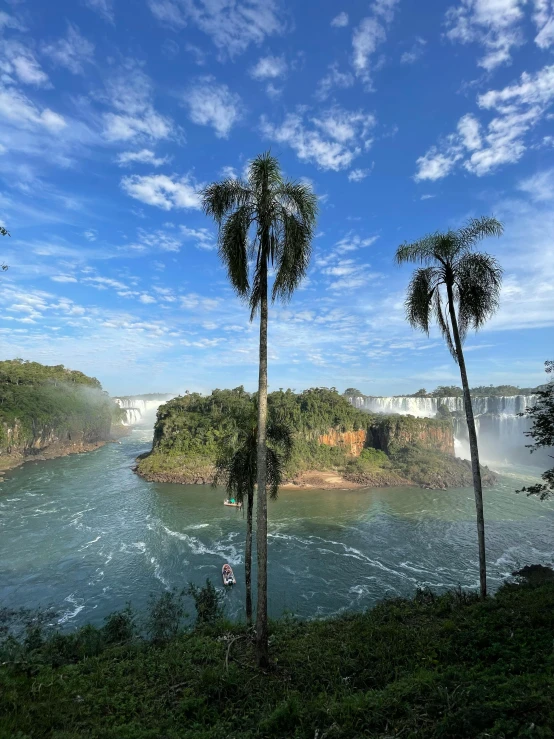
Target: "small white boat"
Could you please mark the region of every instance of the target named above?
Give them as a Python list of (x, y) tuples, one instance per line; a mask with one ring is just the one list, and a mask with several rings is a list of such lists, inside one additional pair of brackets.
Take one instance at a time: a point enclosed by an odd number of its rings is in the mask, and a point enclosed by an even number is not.
[(222, 573), (223, 585), (227, 586), (236, 584), (236, 580), (232, 569), (229, 564), (224, 564), (222, 568)]
[(233, 500), (226, 499), (225, 501), (224, 499), (224, 505), (227, 506), (231, 507), (242, 508), (242, 504), (241, 502), (237, 502)]

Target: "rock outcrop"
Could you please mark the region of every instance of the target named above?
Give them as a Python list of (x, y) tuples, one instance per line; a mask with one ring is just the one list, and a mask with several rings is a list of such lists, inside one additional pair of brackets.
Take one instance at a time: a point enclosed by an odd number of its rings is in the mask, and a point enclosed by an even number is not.
[(406, 416), (385, 416), (373, 418), (368, 430), (367, 446), (371, 446), (384, 452), (389, 455), (399, 448), (416, 444), (422, 448), (430, 449), (454, 456), (454, 441), (453, 428), (451, 422), (447, 421)]
[(340, 447), (353, 456), (359, 456), (362, 450), (367, 444), (367, 432), (364, 430), (340, 432), (333, 429), (318, 437), (318, 443), (333, 447)]

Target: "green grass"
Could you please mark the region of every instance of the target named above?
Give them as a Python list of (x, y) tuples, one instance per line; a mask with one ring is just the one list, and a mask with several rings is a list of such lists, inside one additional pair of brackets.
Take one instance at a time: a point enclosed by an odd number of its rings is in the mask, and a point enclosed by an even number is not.
[[(554, 582), (502, 587), (495, 597), (482, 602), (472, 596), (454, 592), (439, 597), (425, 591), (411, 600), (387, 600), (369, 612), (326, 620), (306, 622), (284, 619), (271, 625), (271, 670), (262, 673), (256, 668), (250, 635), (244, 626), (223, 623), (180, 634), (166, 641), (147, 642), (132, 638), (124, 617), (113, 623), (108, 631), (89, 628), (74, 635), (43, 643), (36, 639), (0, 668), (0, 738), (19, 737), (162, 739), (223, 739), (259, 737), (294, 737), (326, 739), (373, 737), (431, 738), (554, 737)], [(112, 643), (118, 639), (131, 639), (119, 645)]]

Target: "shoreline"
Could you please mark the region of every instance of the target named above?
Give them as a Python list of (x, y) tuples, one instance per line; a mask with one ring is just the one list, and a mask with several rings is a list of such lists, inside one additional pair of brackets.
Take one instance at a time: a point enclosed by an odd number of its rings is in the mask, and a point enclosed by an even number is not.
[(50, 460), (78, 454), (83, 454), (94, 451), (110, 443), (117, 443), (117, 439), (111, 439), (87, 443), (77, 443), (62, 448), (57, 444), (50, 445), (36, 454), (26, 454), (19, 452), (12, 454), (4, 454), (0, 455), (0, 483), (5, 480), (5, 475), (14, 470), (30, 462), (38, 462)]

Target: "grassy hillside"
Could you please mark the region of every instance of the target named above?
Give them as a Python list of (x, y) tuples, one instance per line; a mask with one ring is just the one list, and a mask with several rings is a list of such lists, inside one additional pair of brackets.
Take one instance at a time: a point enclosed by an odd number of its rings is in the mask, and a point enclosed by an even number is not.
[(270, 648), (272, 668), (260, 672), (255, 666), (252, 636), (243, 626), (223, 623), (169, 635), (180, 613), (172, 611), (170, 598), (155, 608), (148, 625), (157, 640), (148, 642), (133, 634), (131, 613), (114, 615), (102, 630), (88, 626), (70, 637), (56, 636), (44, 641), (37, 630), (28, 629), (25, 644), (7, 643), (0, 651), (0, 737), (74, 739), (260, 739), (291, 737), (299, 739), (344, 739), (406, 737), (413, 739), (540, 737), (554, 737), (554, 663), (552, 641), (554, 630), (554, 583), (503, 586), (495, 597), (484, 601), (460, 592), (438, 596), (422, 591), (412, 600), (389, 599), (366, 613), (308, 622), (285, 619), (271, 625)]

